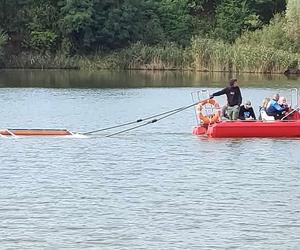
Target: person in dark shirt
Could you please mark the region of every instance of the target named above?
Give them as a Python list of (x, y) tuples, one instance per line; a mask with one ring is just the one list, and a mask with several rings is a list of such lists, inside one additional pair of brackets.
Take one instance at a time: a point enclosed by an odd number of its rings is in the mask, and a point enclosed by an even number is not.
[(251, 105), (251, 103), (249, 100), (245, 102), (245, 104), (240, 107), (239, 114), (239, 119), (242, 120), (256, 120), (256, 117), (253, 109)]
[(222, 95), (226, 94), (227, 98), (227, 107), (228, 105), (227, 112), (228, 118), (231, 120), (237, 120), (239, 115), (239, 109), (242, 102), (242, 97), (240, 89), (238, 85), (237, 79), (231, 79), (229, 83), (229, 86), (225, 88), (220, 91), (214, 93), (209, 97), (211, 98)]

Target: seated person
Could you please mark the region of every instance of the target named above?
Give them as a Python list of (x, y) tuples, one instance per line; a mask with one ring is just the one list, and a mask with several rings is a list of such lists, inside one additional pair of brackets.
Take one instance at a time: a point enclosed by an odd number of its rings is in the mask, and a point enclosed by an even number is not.
[(267, 111), (266, 110), (270, 101), (270, 98), (266, 97), (267, 98), (264, 98), (260, 107), (259, 106), (259, 111), (263, 110)]
[(266, 112), (267, 106), (268, 108), (268, 103), (270, 102), (270, 98), (266, 97), (267, 98), (264, 98), (260, 107), (259, 108), (259, 120), (268, 120), (266, 121), (274, 120), (274, 117), (272, 116), (268, 116)]
[(283, 96), (279, 98), (278, 103), (281, 107), (285, 109), (285, 115), (281, 118), (285, 119), (292, 120), (297, 120), (297, 115), (296, 110), (291, 109), (288, 104), (285, 97), (284, 98)]
[(274, 95), (272, 100), (269, 103), (267, 107), (266, 112), (268, 116), (273, 116), (275, 120), (279, 120), (284, 117), (284, 116), (286, 112), (286, 106), (280, 106), (279, 102), (278, 104), (279, 99), (279, 95), (277, 94), (275, 95)]
[(256, 117), (253, 109), (251, 105), (251, 103), (248, 99), (248, 101), (246, 101), (244, 105), (240, 106), (239, 115), (239, 119), (242, 120), (256, 120)]
[(278, 101), (278, 103), (283, 109), (284, 107), (287, 112), (289, 110), (289, 106), (287, 102), (285, 97), (281, 96)]

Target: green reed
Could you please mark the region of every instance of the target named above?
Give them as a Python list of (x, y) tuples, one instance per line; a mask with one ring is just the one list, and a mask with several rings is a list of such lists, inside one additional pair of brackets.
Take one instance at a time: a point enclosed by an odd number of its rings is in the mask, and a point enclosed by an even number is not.
[(240, 72), (263, 73), (283, 73), (292, 65), (300, 61), (299, 54), (260, 45), (254, 46), (239, 44), (232, 45), (219, 41), (197, 37), (192, 39), (192, 53), (194, 60), (194, 69), (202, 71), (219, 71)]
[(159, 70), (189, 70), (215, 72), (240, 72), (263, 73), (284, 73), (291, 65), (300, 65), (300, 54), (294, 53), (261, 45), (238, 43), (232, 45), (223, 42), (205, 38), (195, 37), (191, 39), (191, 46), (184, 48), (172, 43), (168, 43), (163, 45), (151, 46), (140, 43), (136, 43), (129, 47), (121, 50), (109, 53), (97, 53), (96, 55), (68, 57), (61, 53), (56, 54), (58, 55), (25, 53), (18, 56), (11, 56), (5, 63), (5, 67), (28, 68), (60, 68), (67, 69), (73, 68), (91, 71), (95, 71), (103, 69), (119, 70), (126, 69)]
[(13, 55), (5, 59), (5, 67), (16, 68), (50, 69), (74, 69), (79, 68), (77, 62), (76, 58), (68, 57), (64, 55), (59, 53), (55, 55), (50, 54), (46, 53), (45, 54), (31, 53), (22, 53), (18, 55)]

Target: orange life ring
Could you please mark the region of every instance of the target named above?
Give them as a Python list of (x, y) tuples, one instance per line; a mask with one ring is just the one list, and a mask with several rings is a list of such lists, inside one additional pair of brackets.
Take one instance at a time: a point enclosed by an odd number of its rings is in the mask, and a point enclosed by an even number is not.
[[(220, 107), (217, 101), (213, 99), (208, 99), (198, 103), (196, 107), (197, 114), (201, 124), (203, 125), (207, 125), (215, 123), (219, 121), (220, 121)], [(211, 106), (211, 107), (214, 111), (213, 110), (213, 114), (209, 115), (204, 114), (202, 111), (203, 111), (203, 107), (205, 107), (206, 106)]]

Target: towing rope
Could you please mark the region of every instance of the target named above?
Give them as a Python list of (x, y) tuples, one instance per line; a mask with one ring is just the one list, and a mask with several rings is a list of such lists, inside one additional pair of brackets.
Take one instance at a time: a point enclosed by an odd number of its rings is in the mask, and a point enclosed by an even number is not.
[[(155, 123), (161, 120), (173, 115), (185, 110), (198, 104), (199, 102), (191, 104), (190, 105), (178, 108), (168, 111), (154, 115), (141, 119), (139, 119), (135, 121), (129, 122), (122, 124), (108, 127), (100, 129), (89, 131), (81, 134), (86, 135), (87, 135), (96, 133), (121, 127), (131, 125), (135, 123), (139, 123), (145, 121), (147, 121), (147, 122), (144, 123), (133, 127), (116, 132), (106, 136), (107, 137), (111, 137), (115, 135), (119, 134), (132, 130), (145, 126), (150, 124)], [(158, 117), (160, 118), (155, 118)], [(151, 120), (149, 121), (146, 120)]]

